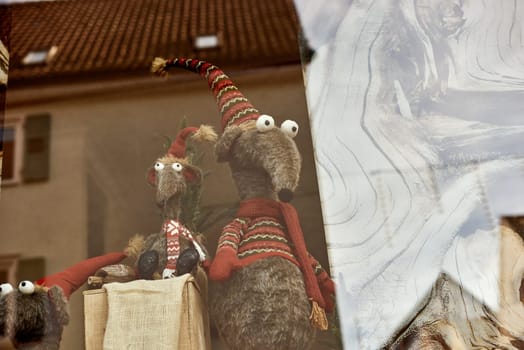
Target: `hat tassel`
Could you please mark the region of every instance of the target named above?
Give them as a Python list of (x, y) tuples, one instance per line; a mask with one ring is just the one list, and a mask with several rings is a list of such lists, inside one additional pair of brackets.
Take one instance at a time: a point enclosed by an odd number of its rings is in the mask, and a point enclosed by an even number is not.
[(311, 305), (312, 307), (311, 314), (309, 318), (312, 326), (319, 329), (324, 331), (328, 329), (328, 322), (326, 314), (324, 309), (320, 307), (316, 301), (312, 300), (311, 301)]
[(166, 66), (167, 64), (167, 60), (160, 57), (157, 57), (153, 60), (151, 68), (151, 72), (161, 76), (166, 76), (167, 74), (167, 70)]

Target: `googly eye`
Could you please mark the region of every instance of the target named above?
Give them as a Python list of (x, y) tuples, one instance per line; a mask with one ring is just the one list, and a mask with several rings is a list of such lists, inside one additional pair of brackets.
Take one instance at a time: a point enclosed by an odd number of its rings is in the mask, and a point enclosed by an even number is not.
[(281, 125), (281, 130), (288, 136), (292, 138), (294, 138), (298, 133), (299, 128), (298, 124), (294, 121), (290, 120), (285, 120)]
[(29, 281), (26, 280), (19, 283), (18, 288), (19, 291), (23, 294), (27, 295), (32, 294), (34, 293), (35, 287), (33, 283)]
[(0, 284), (0, 297), (2, 297), (12, 292), (13, 290), (13, 288), (11, 284), (7, 283), (2, 283), (4, 284)]
[(176, 171), (179, 172), (183, 170), (183, 168), (182, 164), (178, 163), (174, 163), (170, 166)]
[(275, 127), (275, 123), (273, 117), (272, 117), (268, 115), (260, 115), (257, 120), (256, 123), (257, 130), (261, 132), (265, 132), (270, 130)]
[(155, 163), (154, 167), (156, 171), (159, 171), (164, 169), (165, 165), (162, 163), (159, 162)]

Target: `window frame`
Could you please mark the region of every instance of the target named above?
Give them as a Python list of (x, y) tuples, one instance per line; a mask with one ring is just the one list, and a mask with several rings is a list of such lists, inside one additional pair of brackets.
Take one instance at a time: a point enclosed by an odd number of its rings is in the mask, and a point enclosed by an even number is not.
[(17, 276), (18, 264), (20, 256), (19, 254), (0, 254), (0, 270), (4, 272), (7, 277), (7, 281), (0, 281), (0, 283), (10, 283), (15, 288), (17, 281)]
[[(13, 128), (14, 132), (14, 146), (13, 173), (13, 177), (8, 179), (1, 178), (1, 187), (20, 184), (22, 181), (23, 159), (24, 155), (24, 129), (25, 117), (19, 115), (17, 116), (7, 116), (4, 121), (4, 124), (1, 129)], [(5, 153), (4, 151), (2, 163), (2, 166), (5, 166)]]

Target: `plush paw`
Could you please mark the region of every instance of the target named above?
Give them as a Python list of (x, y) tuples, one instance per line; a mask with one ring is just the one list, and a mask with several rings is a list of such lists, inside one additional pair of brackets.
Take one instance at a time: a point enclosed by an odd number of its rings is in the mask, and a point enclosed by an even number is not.
[(220, 251), (213, 260), (209, 268), (209, 279), (216, 281), (223, 281), (229, 279), (233, 271), (234, 271), (241, 267), (240, 262), (235, 252), (227, 250), (228, 251)]

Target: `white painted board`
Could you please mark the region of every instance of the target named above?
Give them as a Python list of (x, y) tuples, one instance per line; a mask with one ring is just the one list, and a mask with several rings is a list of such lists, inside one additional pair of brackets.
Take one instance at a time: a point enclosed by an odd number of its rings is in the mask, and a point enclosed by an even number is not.
[(307, 95), (331, 266), (337, 281), (337, 298), (346, 349), (377, 349), (411, 318), (425, 299), (440, 272), (444, 271), (481, 302), (494, 309), (498, 307), (499, 232), (498, 222), (501, 215), (524, 214), (524, 3), (511, 0), (460, 1), (456, 0), (398, 0), (328, 1), (295, 0), (305, 35), (315, 54), (306, 68)]

